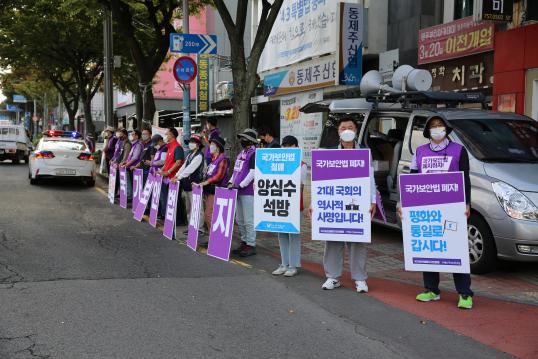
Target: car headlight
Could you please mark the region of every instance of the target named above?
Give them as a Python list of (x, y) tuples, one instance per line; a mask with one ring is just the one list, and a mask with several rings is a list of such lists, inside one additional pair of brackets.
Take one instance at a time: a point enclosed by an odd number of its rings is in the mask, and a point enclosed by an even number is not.
[(533, 202), (517, 189), (503, 182), (492, 182), (492, 187), (501, 206), (510, 217), (515, 219), (530, 220), (538, 221), (538, 209)]

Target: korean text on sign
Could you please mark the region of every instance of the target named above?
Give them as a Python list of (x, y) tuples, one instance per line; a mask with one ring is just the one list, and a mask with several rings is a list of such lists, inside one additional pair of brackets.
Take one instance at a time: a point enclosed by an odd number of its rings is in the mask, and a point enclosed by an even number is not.
[(261, 231), (292, 233), (300, 233), (300, 194), (301, 172), (301, 159), (302, 151), (298, 148), (272, 148), (270, 149), (258, 149), (256, 153), (255, 185), (255, 193), (254, 198), (255, 206), (254, 221), (256, 230)]
[(400, 186), (401, 204), (403, 217), (402, 224), (405, 264), (406, 270), (415, 271), (429, 271), (459, 273), (469, 273), (469, 261), (465, 209), (465, 196), (463, 175), (460, 171), (449, 173), (400, 175)]

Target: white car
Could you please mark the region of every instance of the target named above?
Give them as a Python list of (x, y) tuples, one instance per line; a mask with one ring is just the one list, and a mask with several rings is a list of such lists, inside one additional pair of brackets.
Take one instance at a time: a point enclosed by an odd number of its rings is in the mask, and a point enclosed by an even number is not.
[(82, 179), (85, 184), (89, 186), (95, 186), (96, 167), (93, 155), (89, 150), (84, 142), (80, 133), (73, 131), (67, 131), (51, 130), (44, 133), (43, 137), (39, 142), (35, 151), (30, 155), (29, 168), (29, 178), (32, 185), (38, 184), (39, 180), (45, 178), (61, 178), (74, 177)]

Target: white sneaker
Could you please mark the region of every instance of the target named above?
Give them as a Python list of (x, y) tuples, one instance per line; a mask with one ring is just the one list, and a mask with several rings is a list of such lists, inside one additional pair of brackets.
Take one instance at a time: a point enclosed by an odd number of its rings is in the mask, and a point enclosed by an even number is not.
[(296, 267), (290, 267), (284, 274), (285, 277), (292, 277), (298, 274), (298, 271)]
[(362, 293), (362, 292), (367, 293), (368, 291), (368, 287), (366, 281), (361, 281), (357, 280), (356, 282), (355, 280), (356, 288), (357, 292)]
[(325, 290), (331, 290), (340, 287), (341, 284), (340, 283), (338, 280), (330, 278), (328, 278), (322, 286), (322, 289)]
[(286, 266), (282, 265), (280, 265), (277, 269), (272, 272), (273, 275), (281, 275), (287, 272), (288, 268)]

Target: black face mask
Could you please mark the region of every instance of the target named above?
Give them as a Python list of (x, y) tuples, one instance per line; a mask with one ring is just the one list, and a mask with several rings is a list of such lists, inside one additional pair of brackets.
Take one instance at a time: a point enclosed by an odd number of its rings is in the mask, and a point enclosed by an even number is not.
[(251, 142), (247, 140), (241, 140), (241, 146), (244, 148), (246, 148), (251, 145)]

